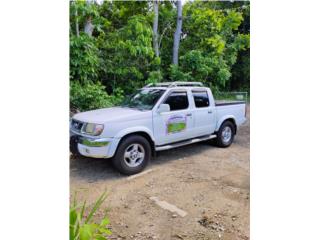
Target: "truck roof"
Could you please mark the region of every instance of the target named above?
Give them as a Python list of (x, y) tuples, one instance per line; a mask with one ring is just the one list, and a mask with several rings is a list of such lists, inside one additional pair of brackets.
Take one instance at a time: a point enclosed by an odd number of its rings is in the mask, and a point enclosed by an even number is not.
[(151, 83), (145, 86), (144, 88), (149, 88), (156, 87), (165, 88), (182, 87), (204, 87), (204, 85), (200, 82), (187, 82), (178, 81), (174, 82), (167, 82), (155, 83)]

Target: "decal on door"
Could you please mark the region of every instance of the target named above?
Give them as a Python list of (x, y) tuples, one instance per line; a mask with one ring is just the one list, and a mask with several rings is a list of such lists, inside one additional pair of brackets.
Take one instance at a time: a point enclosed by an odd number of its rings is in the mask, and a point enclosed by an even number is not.
[(175, 116), (171, 116), (167, 121), (167, 134), (177, 133), (185, 130), (186, 128), (186, 116), (182, 115), (173, 115)]

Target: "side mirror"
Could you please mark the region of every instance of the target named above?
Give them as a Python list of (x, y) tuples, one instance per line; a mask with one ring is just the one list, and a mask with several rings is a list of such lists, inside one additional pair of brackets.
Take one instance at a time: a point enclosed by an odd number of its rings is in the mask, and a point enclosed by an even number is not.
[(170, 105), (168, 104), (160, 104), (159, 108), (158, 109), (158, 113), (160, 113), (169, 112), (170, 110)]

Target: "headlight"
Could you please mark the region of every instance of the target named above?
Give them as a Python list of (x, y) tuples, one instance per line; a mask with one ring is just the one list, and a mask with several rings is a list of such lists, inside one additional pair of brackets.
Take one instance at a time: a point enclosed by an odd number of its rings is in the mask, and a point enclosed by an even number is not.
[(102, 124), (96, 124), (90, 123), (86, 123), (83, 128), (83, 132), (87, 134), (97, 136), (101, 134), (104, 128), (104, 125)]

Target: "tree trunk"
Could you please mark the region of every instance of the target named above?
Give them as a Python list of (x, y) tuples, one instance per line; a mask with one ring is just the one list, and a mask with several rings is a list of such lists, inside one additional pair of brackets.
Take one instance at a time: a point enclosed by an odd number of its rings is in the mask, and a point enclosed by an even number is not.
[(176, 4), (177, 6), (177, 23), (176, 30), (174, 34), (174, 38), (173, 53), (173, 64), (178, 65), (178, 56), (180, 40), (181, 35), (182, 23), (182, 5), (181, 0), (177, 0)]
[[(87, 17), (84, 29), (84, 32), (90, 36), (92, 36), (93, 28), (94, 30), (94, 25), (92, 23), (92, 17), (90, 16), (88, 17)], [(87, 2), (86, 0), (87, 5), (93, 4), (90, 2), (92, 2), (91, 0), (87, 0)]]
[(158, 39), (159, 41), (158, 30), (158, 25), (159, 7), (159, 2), (158, 0), (154, 0), (153, 2), (154, 10), (153, 28), (153, 45), (156, 56), (157, 57), (159, 57), (159, 46)]
[(76, 32), (76, 36), (79, 37), (79, 29), (78, 16), (78, 12), (76, 7), (75, 14), (75, 22)]
[(84, 30), (84, 32), (90, 36), (92, 36), (93, 28), (94, 30), (94, 24), (93, 26), (92, 21), (91, 16), (87, 18)]

